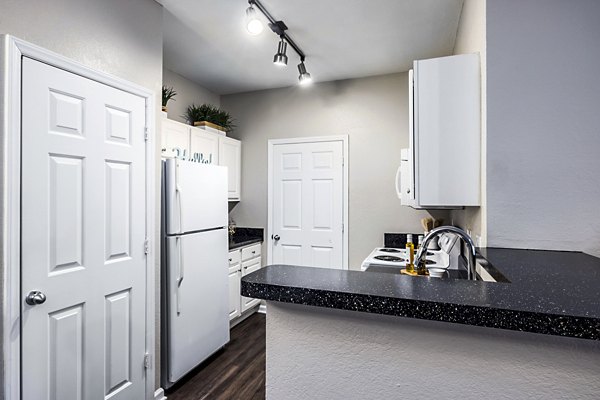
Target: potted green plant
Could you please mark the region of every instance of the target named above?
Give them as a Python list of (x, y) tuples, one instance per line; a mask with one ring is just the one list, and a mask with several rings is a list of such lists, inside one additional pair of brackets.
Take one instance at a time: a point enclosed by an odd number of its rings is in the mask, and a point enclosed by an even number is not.
[(208, 104), (203, 104), (199, 106), (193, 104), (187, 107), (185, 114), (181, 117), (185, 118), (188, 123), (195, 126), (212, 128), (222, 132), (229, 132), (235, 128), (234, 121), (229, 113), (215, 106)]
[(167, 112), (167, 103), (171, 100), (175, 101), (174, 97), (178, 94), (177, 93), (172, 86), (168, 87), (163, 85), (162, 88), (162, 110), (163, 112)]

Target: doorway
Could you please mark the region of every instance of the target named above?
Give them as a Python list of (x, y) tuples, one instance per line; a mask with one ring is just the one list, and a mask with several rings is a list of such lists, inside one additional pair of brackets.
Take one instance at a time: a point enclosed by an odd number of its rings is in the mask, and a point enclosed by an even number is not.
[(270, 140), (268, 144), (268, 231), (267, 240), (269, 264), (284, 264), (341, 269), (348, 269), (348, 135)]
[(149, 90), (88, 68), (63, 57), (4, 34), (6, 74), (0, 84), (10, 96), (1, 99), (3, 123), (0, 128), (6, 148), (3, 217), (7, 233), (2, 239), (3, 269), (3, 353), (2, 397), (14, 399), (111, 397), (154, 399), (154, 375), (152, 361), (154, 350), (154, 272), (155, 258), (153, 250), (155, 189), (153, 124), (154, 94)]

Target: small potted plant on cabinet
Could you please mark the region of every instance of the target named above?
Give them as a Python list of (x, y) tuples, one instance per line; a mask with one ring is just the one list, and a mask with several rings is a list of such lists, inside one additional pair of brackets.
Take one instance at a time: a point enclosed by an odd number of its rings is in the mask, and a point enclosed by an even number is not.
[(167, 103), (171, 100), (175, 101), (174, 97), (178, 94), (177, 93), (172, 86), (168, 87), (163, 85), (162, 88), (162, 110), (165, 114), (167, 111)]
[(214, 106), (209, 104), (203, 104), (199, 107), (192, 103), (187, 109), (185, 113), (182, 117), (186, 119), (189, 124), (209, 130), (216, 130), (218, 133), (223, 134), (230, 131), (235, 127), (233, 119), (229, 113)]

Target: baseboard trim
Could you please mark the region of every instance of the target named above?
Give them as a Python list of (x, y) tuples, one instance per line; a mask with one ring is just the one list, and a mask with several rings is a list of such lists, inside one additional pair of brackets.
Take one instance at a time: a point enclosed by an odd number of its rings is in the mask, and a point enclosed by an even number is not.
[(164, 393), (164, 392), (163, 388), (159, 388), (155, 391), (154, 396), (154, 400), (166, 400), (167, 398)]
[(266, 305), (263, 301), (259, 306), (258, 313), (265, 314), (266, 314)]

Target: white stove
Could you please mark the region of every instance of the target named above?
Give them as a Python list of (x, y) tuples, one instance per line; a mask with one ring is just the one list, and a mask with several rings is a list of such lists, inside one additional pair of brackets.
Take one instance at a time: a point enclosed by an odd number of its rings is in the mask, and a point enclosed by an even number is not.
[[(368, 267), (373, 266), (403, 268), (406, 266), (407, 262), (406, 249), (388, 248), (375, 248), (363, 262), (360, 270), (365, 271)], [(426, 258), (428, 268), (448, 268), (449, 264), (449, 254), (442, 250), (428, 250)]]

